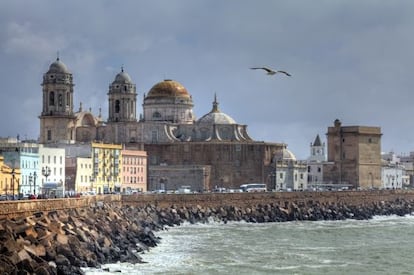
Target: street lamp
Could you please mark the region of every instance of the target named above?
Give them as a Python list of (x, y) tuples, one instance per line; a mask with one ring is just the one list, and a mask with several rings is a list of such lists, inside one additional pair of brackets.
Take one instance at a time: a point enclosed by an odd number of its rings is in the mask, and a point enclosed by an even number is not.
[(47, 183), (47, 179), (50, 174), (51, 174), (51, 170), (50, 167), (46, 166), (42, 168), (42, 175), (45, 176), (46, 180)]
[(15, 184), (14, 186), (15, 180), (15, 169), (13, 168), (11, 173), (12, 175), (12, 189), (13, 201), (15, 198)]
[(35, 171), (33, 174), (33, 181), (34, 185), (33, 190), (33, 194), (36, 195), (36, 182), (37, 174)]
[(29, 193), (32, 194), (31, 186), (33, 178), (32, 174), (30, 172), (29, 177)]

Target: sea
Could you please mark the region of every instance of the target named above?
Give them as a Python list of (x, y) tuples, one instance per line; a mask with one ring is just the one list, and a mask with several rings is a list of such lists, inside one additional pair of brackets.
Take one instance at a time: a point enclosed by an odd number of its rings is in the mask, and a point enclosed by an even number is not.
[(242, 222), (195, 224), (185, 224), (155, 233), (161, 240), (159, 245), (140, 255), (146, 263), (136, 264), (123, 263), (107, 264), (98, 269), (83, 269), (87, 275), (98, 274), (238, 274), (338, 274), (414, 274), (414, 215), (401, 216), (377, 216), (369, 220), (311, 221), (300, 221), (277, 223), (265, 223), (257, 224)]

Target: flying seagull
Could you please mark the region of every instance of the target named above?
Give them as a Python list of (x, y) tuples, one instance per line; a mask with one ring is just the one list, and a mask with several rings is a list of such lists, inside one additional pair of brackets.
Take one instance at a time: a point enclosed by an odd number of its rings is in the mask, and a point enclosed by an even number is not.
[(269, 68), (265, 67), (252, 67), (254, 68), (249, 68), (254, 70), (259, 69), (261, 69), (266, 71), (268, 75), (273, 75), (277, 73), (281, 73), (287, 75), (287, 76), (291, 76), (292, 75), (286, 72), (287, 71), (277, 70), (273, 70)]

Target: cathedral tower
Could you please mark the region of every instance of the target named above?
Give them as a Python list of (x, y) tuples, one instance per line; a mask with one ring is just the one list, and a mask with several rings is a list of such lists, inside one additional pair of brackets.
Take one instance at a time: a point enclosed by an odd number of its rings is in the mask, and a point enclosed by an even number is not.
[(109, 113), (108, 122), (136, 122), (136, 96), (137, 96), (135, 83), (134, 85), (129, 75), (122, 68), (120, 73), (116, 75), (115, 79), (109, 87), (108, 97), (109, 103)]
[(51, 64), (48, 71), (43, 75), (42, 90), (43, 94), (42, 107), (42, 111), (39, 117), (40, 121), (40, 143), (50, 143), (62, 141), (66, 142), (73, 139), (73, 133), (67, 126), (74, 120), (73, 105), (73, 77), (67, 68), (65, 64), (60, 61), (58, 56), (56, 61)]

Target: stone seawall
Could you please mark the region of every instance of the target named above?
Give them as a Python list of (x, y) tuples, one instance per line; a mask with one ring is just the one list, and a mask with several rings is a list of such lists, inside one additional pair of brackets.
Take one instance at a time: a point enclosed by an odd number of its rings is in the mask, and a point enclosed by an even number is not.
[(159, 240), (153, 232), (163, 229), (167, 226), (176, 226), (185, 222), (196, 223), (242, 221), (255, 223), (268, 222), (281, 222), (297, 220), (319, 220), (368, 219), (375, 215), (404, 215), (412, 213), (414, 208), (414, 192), (401, 190), (391, 191), (357, 192), (288, 192), (284, 193), (182, 194), (89, 197), (72, 199), (19, 202), (0, 202), (0, 265), (0, 274), (83, 274), (81, 267), (97, 267), (104, 263), (121, 262), (142, 263), (139, 253), (156, 246)]
[(125, 205), (144, 206), (148, 204), (153, 204), (162, 207), (168, 207), (172, 205), (181, 206), (192, 206), (215, 207), (223, 205), (230, 205), (238, 207), (244, 207), (250, 205), (275, 203), (286, 206), (292, 203), (299, 204), (311, 204), (315, 202), (324, 203), (344, 203), (348, 205), (360, 205), (366, 203), (385, 201), (392, 201), (399, 199), (414, 200), (414, 190), (378, 190), (374, 191), (352, 191), (330, 192), (277, 192), (255, 193), (211, 193), (189, 194), (141, 194), (124, 196), (120, 195), (92, 196), (85, 196), (80, 198), (60, 199), (35, 200), (15, 201), (0, 201), (0, 217), (7, 217), (11, 218), (15, 216), (28, 215), (40, 211), (47, 211), (71, 209), (88, 207), (98, 202), (102, 202), (120, 205)]

